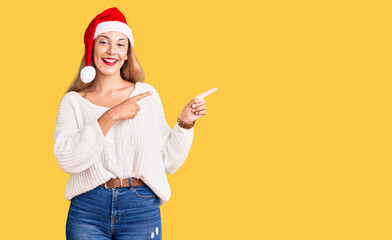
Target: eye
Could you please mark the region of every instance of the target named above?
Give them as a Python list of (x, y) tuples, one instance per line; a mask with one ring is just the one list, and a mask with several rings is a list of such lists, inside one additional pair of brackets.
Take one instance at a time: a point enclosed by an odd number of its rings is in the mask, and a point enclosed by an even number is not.
[(105, 41), (100, 41), (101, 45), (102, 44), (108, 43)]
[(123, 44), (118, 44), (118, 46), (122, 47), (126, 46)]

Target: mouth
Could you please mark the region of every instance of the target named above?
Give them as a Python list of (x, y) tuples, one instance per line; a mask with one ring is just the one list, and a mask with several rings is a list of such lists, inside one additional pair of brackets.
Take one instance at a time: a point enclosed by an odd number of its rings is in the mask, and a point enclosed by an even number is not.
[(102, 58), (103, 61), (106, 65), (111, 66), (115, 65), (118, 61), (118, 60), (111, 58)]

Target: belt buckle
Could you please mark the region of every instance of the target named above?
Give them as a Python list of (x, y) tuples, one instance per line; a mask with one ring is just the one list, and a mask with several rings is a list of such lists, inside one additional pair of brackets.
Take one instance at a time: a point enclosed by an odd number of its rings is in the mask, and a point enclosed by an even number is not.
[(104, 185), (106, 189), (108, 189), (107, 184), (107, 183), (106, 181)]

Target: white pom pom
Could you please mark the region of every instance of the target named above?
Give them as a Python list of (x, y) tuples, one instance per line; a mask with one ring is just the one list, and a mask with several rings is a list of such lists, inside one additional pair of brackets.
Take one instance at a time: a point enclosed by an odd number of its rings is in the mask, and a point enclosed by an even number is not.
[(81, 70), (80, 75), (81, 80), (85, 83), (88, 83), (94, 80), (96, 73), (96, 71), (94, 67), (90, 66), (86, 66)]

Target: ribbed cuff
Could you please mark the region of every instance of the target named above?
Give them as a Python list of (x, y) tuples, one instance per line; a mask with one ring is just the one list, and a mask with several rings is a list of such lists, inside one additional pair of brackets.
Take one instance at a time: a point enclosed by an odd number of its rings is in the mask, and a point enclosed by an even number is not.
[(193, 127), (189, 129), (184, 128), (180, 126), (179, 125), (177, 121), (174, 127), (174, 130), (182, 132), (187, 134), (195, 132), (194, 131), (194, 128), (196, 127)]

